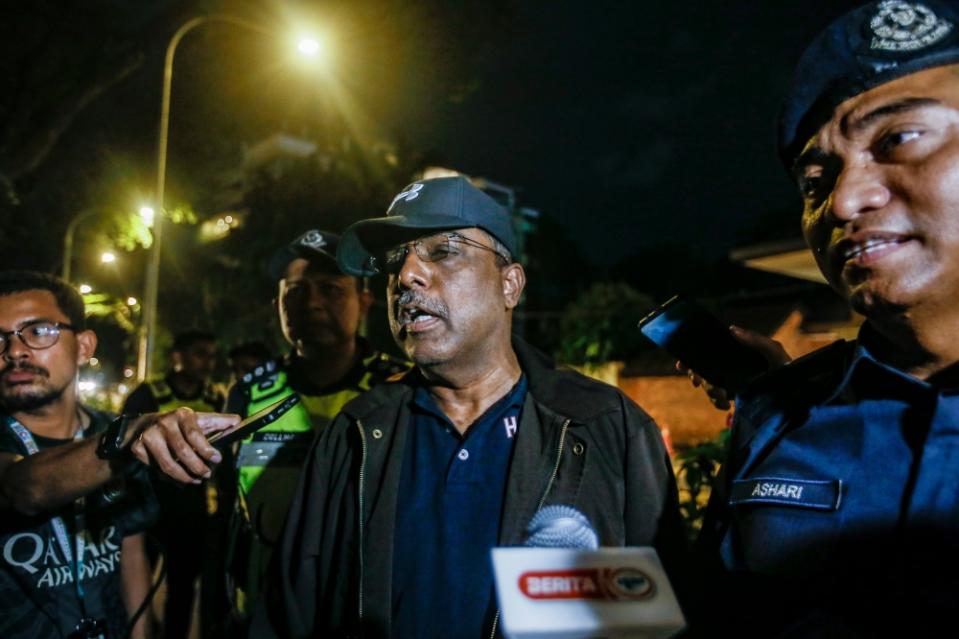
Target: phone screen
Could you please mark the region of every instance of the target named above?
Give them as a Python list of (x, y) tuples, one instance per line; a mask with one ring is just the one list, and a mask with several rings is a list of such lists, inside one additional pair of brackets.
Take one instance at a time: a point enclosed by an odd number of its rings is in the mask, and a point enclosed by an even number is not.
[(731, 393), (736, 393), (750, 380), (768, 369), (770, 365), (760, 353), (735, 339), (729, 329), (706, 309), (676, 295), (639, 322), (639, 328), (643, 334), (711, 384), (722, 388)]

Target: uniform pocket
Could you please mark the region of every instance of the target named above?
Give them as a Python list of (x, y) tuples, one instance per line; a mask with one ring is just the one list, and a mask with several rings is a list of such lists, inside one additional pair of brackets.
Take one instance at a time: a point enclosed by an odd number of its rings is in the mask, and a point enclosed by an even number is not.
[(841, 531), (840, 507), (843, 487), (839, 480), (816, 480), (775, 477), (762, 477), (733, 481), (729, 502), (733, 515), (732, 542), (737, 546), (748, 570), (771, 574), (807, 575), (822, 571), (833, 560)]

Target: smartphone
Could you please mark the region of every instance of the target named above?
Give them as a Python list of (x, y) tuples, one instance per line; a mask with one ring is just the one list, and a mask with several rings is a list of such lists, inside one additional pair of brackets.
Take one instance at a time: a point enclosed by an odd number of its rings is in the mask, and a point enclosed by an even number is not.
[(254, 413), (244, 419), (231, 429), (218, 432), (208, 438), (208, 442), (217, 448), (222, 450), (236, 441), (244, 439), (256, 431), (276, 421), (300, 401), (299, 394), (293, 394)]
[(747, 382), (770, 368), (770, 364), (759, 352), (735, 339), (728, 327), (700, 305), (679, 296), (674, 296), (640, 321), (639, 329), (645, 336), (711, 384), (725, 389), (729, 394), (734, 394), (741, 390)]

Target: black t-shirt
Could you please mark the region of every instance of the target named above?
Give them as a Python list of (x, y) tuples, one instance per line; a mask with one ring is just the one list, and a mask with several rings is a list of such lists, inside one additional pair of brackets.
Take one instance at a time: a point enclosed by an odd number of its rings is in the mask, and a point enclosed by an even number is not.
[[(79, 600), (72, 573), (54, 532), (51, 514), (29, 517), (10, 510), (0, 515), (0, 637), (7, 639), (32, 639), (69, 636), (81, 617)], [(120, 553), (123, 537), (144, 531), (156, 516), (157, 508), (146, 467), (132, 463), (127, 471), (83, 500), (84, 544), (81, 581), (87, 615), (106, 622), (110, 637), (123, 637), (128, 617), (121, 598)], [(27, 455), (26, 448), (7, 423), (7, 416), (0, 413), (0, 452)], [(74, 555), (77, 546), (75, 508), (70, 505), (57, 513), (66, 526)], [(108, 426), (110, 415), (86, 409), (91, 418), (91, 424), (84, 434), (84, 438), (94, 436)], [(68, 443), (72, 441), (33, 436), (39, 450)]]

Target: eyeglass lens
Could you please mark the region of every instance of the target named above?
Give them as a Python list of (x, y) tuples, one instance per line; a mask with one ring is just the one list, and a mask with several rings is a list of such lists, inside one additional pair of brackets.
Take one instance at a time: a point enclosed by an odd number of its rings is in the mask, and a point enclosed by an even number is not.
[(38, 323), (29, 324), (16, 331), (0, 333), (0, 352), (5, 351), (12, 337), (16, 334), (29, 348), (40, 349), (49, 348), (56, 343), (60, 335), (61, 330), (57, 324), (49, 322), (36, 322)]

